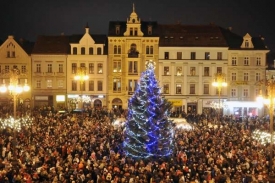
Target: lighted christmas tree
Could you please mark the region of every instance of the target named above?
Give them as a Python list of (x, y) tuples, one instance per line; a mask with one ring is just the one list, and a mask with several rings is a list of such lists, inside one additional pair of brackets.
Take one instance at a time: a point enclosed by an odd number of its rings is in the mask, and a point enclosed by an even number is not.
[(148, 61), (146, 65), (147, 69), (142, 74), (139, 82), (133, 95), (129, 100), (128, 105), (128, 113), (125, 131), (124, 149), (127, 157), (138, 160), (139, 159), (156, 159), (169, 157), (173, 153), (174, 147), (174, 133), (172, 121), (168, 119), (172, 105), (161, 95), (161, 89), (159, 86), (154, 73), (154, 64), (152, 61)]

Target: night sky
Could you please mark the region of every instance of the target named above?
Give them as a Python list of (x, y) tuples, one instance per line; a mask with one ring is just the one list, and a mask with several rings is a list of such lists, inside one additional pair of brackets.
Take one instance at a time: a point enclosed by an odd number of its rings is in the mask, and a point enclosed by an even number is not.
[(187, 25), (207, 24), (214, 23), (225, 28), (232, 27), (234, 32), (240, 35), (244, 35), (248, 33), (252, 36), (262, 35), (265, 39), (265, 43), (273, 53), (275, 50), (275, 11), (272, 5), (272, 0), (181, 0), (140, 0), (136, 1), (122, 0), (2, 0), (0, 7), (0, 40), (5, 41), (8, 35), (14, 35), (16, 39), (23, 38), (34, 42), (38, 35), (58, 35), (62, 33), (66, 35), (75, 34), (83, 34), (87, 22), (90, 28), (90, 33), (101, 34), (107, 34), (109, 21), (114, 21), (116, 20), (125, 21), (129, 16), (132, 11), (132, 4), (135, 3), (136, 12), (141, 19), (147, 21), (149, 20), (156, 21), (161, 24), (170, 24), (180, 22)]

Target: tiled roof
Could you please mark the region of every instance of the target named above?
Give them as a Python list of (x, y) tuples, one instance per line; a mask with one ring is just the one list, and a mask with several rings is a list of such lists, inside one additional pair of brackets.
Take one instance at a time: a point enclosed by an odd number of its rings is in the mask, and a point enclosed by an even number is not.
[(229, 49), (234, 50), (246, 50), (244, 49), (251, 50), (251, 49), (258, 50), (267, 50), (266, 46), (262, 37), (252, 37), (252, 41), (254, 48), (241, 48), (241, 46), (243, 42), (243, 36), (238, 35), (232, 32), (231, 30), (222, 28), (220, 26), (220, 29), (224, 36), (226, 40), (229, 47)]
[[(110, 21), (109, 24), (108, 36), (117, 36), (119, 37), (124, 36), (124, 32), (126, 31), (126, 21)], [(157, 29), (158, 25), (156, 21), (141, 21), (141, 31), (142, 31), (144, 35), (142, 36), (147, 37), (154, 37), (158, 36), (158, 32)], [(149, 25), (152, 26), (152, 34), (149, 35), (148, 32), (148, 27)], [(118, 34), (116, 34), (116, 26), (119, 25), (120, 27), (120, 33)]]
[(27, 54), (31, 54), (35, 44), (34, 42), (31, 42), (21, 38), (19, 41), (15, 41), (23, 48), (21, 49), (25, 49), (24, 50)]
[(68, 54), (70, 50), (69, 40), (67, 36), (61, 35), (59, 36), (38, 36), (32, 53), (35, 54)]
[(197, 47), (227, 47), (227, 44), (218, 26), (212, 24), (208, 25), (190, 25), (174, 24), (170, 24), (168, 25), (158, 25), (159, 34), (160, 38), (160, 42), (159, 46), (170, 46)]
[[(32, 52), (34, 54), (70, 54), (70, 43), (79, 43), (80, 39), (84, 36), (82, 35), (72, 35), (68, 36), (60, 35), (58, 36), (38, 36), (38, 37), (34, 46), (34, 48)], [(91, 35), (91, 36), (94, 40), (96, 44), (105, 44), (105, 48), (106, 47), (107, 39), (106, 35)], [(108, 49), (104, 49), (104, 53), (106, 53), (106, 50)]]

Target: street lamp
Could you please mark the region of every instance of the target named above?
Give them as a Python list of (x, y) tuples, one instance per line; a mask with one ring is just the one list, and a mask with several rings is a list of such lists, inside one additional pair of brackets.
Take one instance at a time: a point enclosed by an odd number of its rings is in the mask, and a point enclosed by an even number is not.
[(6, 120), (1, 119), (1, 124), (4, 128), (8, 127), (13, 129), (13, 162), (15, 166), (17, 165), (16, 144), (17, 144), (16, 137), (16, 132), (21, 129), (21, 125), (25, 125), (25, 122), (22, 117), (22, 119), (17, 119), (16, 110), (17, 97), (22, 93), (30, 90), (30, 88), (27, 84), (27, 79), (25, 79), (25, 83), (22, 85), (18, 82), (20, 76), (24, 76), (26, 74), (21, 74), (20, 70), (18, 68), (14, 67), (13, 69), (3, 71), (3, 76), (8, 77), (10, 81), (8, 86), (5, 85), (5, 81), (3, 78), (3, 84), (0, 88), (0, 92), (4, 93), (8, 91), (9, 93), (13, 98), (13, 118), (11, 117), (8, 119), (4, 119)]
[(13, 98), (13, 116), (15, 120), (16, 118), (16, 106), (17, 98), (21, 93), (26, 92), (30, 90), (30, 88), (27, 83), (27, 79), (25, 79), (25, 81), (24, 85), (20, 85), (19, 81), (18, 83), (19, 77), (19, 76), (23, 76), (20, 72), (20, 70), (16, 68), (14, 68), (6, 72), (6, 70), (3, 72), (5, 73), (4, 76), (8, 76), (10, 80), (9, 86), (6, 86), (5, 84), (5, 80), (3, 80), (3, 84), (0, 88), (0, 92), (4, 93), (8, 91), (9, 93)]
[(274, 134), (273, 130), (274, 120), (274, 109), (275, 91), (275, 80), (273, 77), (270, 79), (268, 79), (264, 81), (267, 91), (267, 95), (265, 99), (262, 95), (262, 91), (260, 91), (260, 95), (257, 97), (257, 101), (262, 103), (268, 105), (269, 109), (270, 128), (270, 153), (269, 168), (269, 172), (272, 173), (273, 173), (273, 169), (272, 166), (273, 162), (273, 158), (274, 152), (273, 153), (274, 137), (273, 139)]
[(81, 67), (79, 68), (78, 68), (75, 77), (74, 75), (74, 80), (79, 81), (80, 81), (80, 89), (81, 93), (80, 98), (82, 100), (78, 101), (81, 103), (81, 107), (83, 108), (83, 96), (81, 95), (83, 95), (82, 91), (83, 93), (85, 81), (89, 79), (89, 77), (86, 72), (86, 67)]
[(221, 91), (223, 87), (227, 87), (226, 77), (225, 74), (221, 73), (216, 73), (214, 77), (214, 81), (212, 82), (212, 86), (216, 87), (218, 91), (218, 98), (219, 96), (218, 101), (219, 99), (218, 104), (218, 106), (220, 106), (218, 110), (218, 121), (220, 117), (220, 110), (222, 109), (220, 101), (221, 93)]

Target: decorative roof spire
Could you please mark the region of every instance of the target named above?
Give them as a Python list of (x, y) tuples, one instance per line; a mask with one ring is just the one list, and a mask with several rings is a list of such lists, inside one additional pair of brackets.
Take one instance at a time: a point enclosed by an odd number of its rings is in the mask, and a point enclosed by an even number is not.
[(135, 4), (133, 2), (133, 12), (135, 12)]

